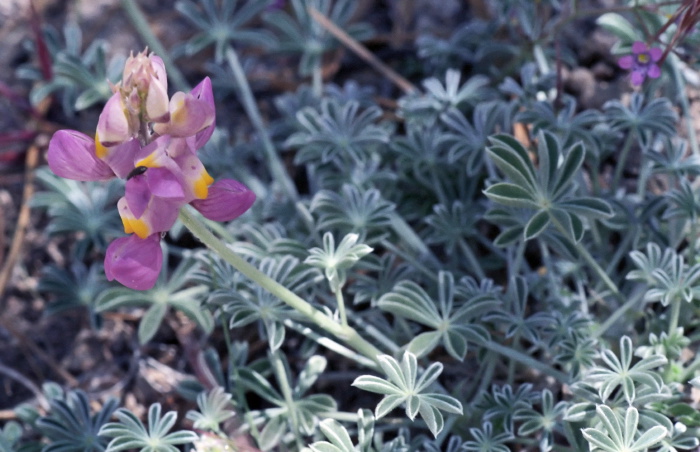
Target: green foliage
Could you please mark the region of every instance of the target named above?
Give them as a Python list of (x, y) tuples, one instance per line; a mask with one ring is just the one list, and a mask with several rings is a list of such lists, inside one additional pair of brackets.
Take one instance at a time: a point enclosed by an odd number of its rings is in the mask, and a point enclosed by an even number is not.
[(403, 356), (401, 363), (386, 354), (378, 357), (380, 365), (388, 380), (379, 377), (367, 375), (356, 378), (352, 385), (368, 391), (381, 394), (385, 396), (375, 408), (375, 418), (380, 419), (401, 404), (405, 404), (406, 415), (413, 421), (419, 413), (433, 435), (437, 436), (444, 427), (444, 419), (441, 411), (453, 414), (462, 414), (463, 410), (460, 402), (456, 399), (445, 394), (425, 392), (442, 372), (443, 366), (439, 363), (432, 363), (418, 378), (418, 369), (416, 355), (406, 351)]
[(46, 210), (52, 220), (46, 229), (50, 236), (74, 233), (80, 233), (84, 236), (76, 243), (75, 257), (80, 260), (94, 248), (105, 250), (110, 239), (120, 235), (123, 230), (118, 213), (113, 207), (117, 200), (123, 186), (121, 180), (112, 180), (106, 184), (90, 182), (79, 182), (57, 177), (46, 168), (37, 171), (37, 179), (50, 190), (38, 193), (32, 198), (31, 205)]
[[(585, 227), (581, 218), (609, 218), (612, 214), (611, 206), (599, 198), (574, 196), (575, 183), (574, 179), (583, 161), (585, 151), (579, 143), (567, 150), (562, 150), (559, 142), (555, 136), (548, 132), (539, 135), (537, 151), (539, 169), (535, 167), (526, 150), (517, 140), (512, 137), (501, 135), (492, 138), (492, 145), (489, 149), (489, 154), (497, 166), (512, 182), (499, 182), (488, 187), (484, 193), (491, 201), (513, 208), (521, 208), (531, 212), (526, 225), (522, 228), (516, 225), (524, 240), (530, 240), (541, 234), (548, 226), (553, 225), (558, 232), (568, 239), (578, 243), (582, 239)], [(513, 235), (513, 227), (501, 232), (500, 243), (504, 243), (503, 237)]]
[(105, 452), (114, 452), (137, 449), (141, 452), (178, 452), (176, 445), (192, 443), (198, 439), (197, 435), (192, 431), (181, 430), (169, 433), (178, 418), (175, 411), (166, 412), (161, 418), (161, 405), (157, 403), (150, 406), (148, 412), (148, 424), (147, 428), (132, 412), (122, 408), (118, 410), (114, 414), (118, 421), (105, 424), (99, 431), (100, 435), (112, 438), (107, 447)]
[(335, 24), (343, 28), (349, 35), (358, 40), (366, 39), (372, 35), (372, 28), (367, 24), (362, 23), (350, 24), (350, 20), (356, 7), (356, 2), (349, 0), (342, 0), (334, 2), (327, 0), (291, 0), (290, 2), (294, 17), (281, 10), (269, 12), (264, 16), (265, 22), (277, 32), (279, 36), (276, 51), (286, 53), (297, 53), (302, 55), (299, 65), (299, 73), (304, 76), (312, 73), (315, 67), (319, 67), (323, 54), (331, 50), (337, 46), (337, 41), (317, 22), (313, 19), (309, 12), (309, 8), (313, 8), (326, 16)]
[(596, 410), (604, 426), (604, 430), (593, 428), (584, 429), (583, 434), (594, 450), (599, 449), (608, 452), (627, 452), (642, 451), (657, 444), (668, 433), (663, 426), (654, 426), (638, 436), (638, 428), (639, 414), (633, 406), (628, 408), (623, 419), (617, 415), (608, 407), (604, 405), (599, 405)]
[[(207, 290), (206, 286), (200, 285), (193, 286), (188, 283), (189, 275), (194, 271), (193, 258), (184, 258), (169, 276), (166, 272), (161, 272), (158, 281), (153, 289), (146, 291), (136, 291), (122, 287), (117, 287), (104, 291), (95, 302), (97, 312), (111, 311), (123, 307), (148, 305), (148, 307), (140, 321), (138, 332), (139, 343), (144, 344), (151, 340), (157, 332), (170, 306), (180, 311), (202, 328), (206, 333), (211, 332), (213, 325), (213, 319), (209, 312), (201, 309)], [(164, 251), (164, 261), (168, 263), (168, 253)]]
[(497, 307), (498, 301), (487, 294), (470, 295), (465, 289), (464, 285), (455, 285), (453, 274), (441, 271), (438, 276), (438, 304), (419, 286), (412, 281), (403, 281), (397, 284), (393, 290), (379, 299), (377, 304), (380, 309), (424, 325), (434, 330), (419, 334), (407, 345), (407, 349), (413, 354), (420, 357), (429, 353), (441, 342), (452, 357), (462, 361), (466, 355), (468, 341), (479, 343), (489, 340), (488, 331), (475, 320)]
[(38, 419), (36, 424), (39, 431), (52, 442), (41, 450), (48, 452), (102, 452), (106, 450), (109, 440), (101, 431), (119, 405), (116, 399), (109, 399), (96, 414), (92, 415), (88, 397), (83, 391), (77, 390), (68, 393), (64, 398), (55, 398), (51, 400), (51, 411), (49, 415)]
[(313, 248), (309, 250), (309, 254), (304, 263), (324, 270), (324, 273), (333, 293), (337, 292), (345, 285), (347, 278), (347, 274), (346, 270), (350, 268), (360, 259), (364, 256), (372, 252), (372, 248), (366, 245), (357, 243), (359, 236), (356, 234), (349, 234), (345, 236), (336, 249), (334, 239), (332, 233), (325, 233), (323, 237), (323, 249), (319, 248)]
[(191, 410), (186, 414), (187, 419), (192, 420), (194, 429), (201, 429), (210, 430), (216, 432), (220, 432), (220, 424), (236, 414), (231, 408), (231, 395), (224, 392), (223, 388), (217, 387), (207, 393), (202, 391), (197, 397), (198, 411)]
[(238, 0), (225, 0), (218, 2), (214, 0), (200, 0), (196, 3), (189, 0), (180, 0), (175, 4), (175, 8), (201, 31), (187, 41), (184, 45), (185, 54), (189, 56), (196, 54), (211, 45), (215, 45), (215, 62), (222, 63), (227, 46), (233, 44), (254, 44), (272, 47), (275, 42), (274, 38), (270, 33), (262, 30), (247, 29), (243, 27), (256, 16), (263, 12), (270, 2), (269, 0), (260, 0), (241, 2), (240, 7)]
[[(258, 195), (251, 212), (227, 225), (204, 221), (212, 234), (206, 248), (178, 226), (160, 241), (166, 250), (162, 277), (151, 291), (135, 292), (106, 283), (100, 267), (108, 241), (123, 234), (115, 205), (125, 182), (82, 183), (58, 179), (41, 168), (36, 175), (46, 190), (36, 194), (31, 204), (47, 212), (45, 230), (67, 254), (61, 264), (45, 266), (37, 290), (48, 299), (46, 313), (86, 308), (95, 327), (104, 311), (143, 307), (132, 342), (142, 355), (157, 349), (174, 310), (184, 314), (200, 328), (177, 363), (179, 371), (197, 374), (179, 385), (179, 393), (194, 404), (181, 428), (173, 411), (162, 416), (160, 404), (150, 405), (147, 421), (109, 401), (95, 414), (84, 393), (46, 384), (40, 406), (23, 405), (15, 411), (22, 424), (7, 423), (0, 432), (0, 451), (79, 450), (174, 451), (192, 441), (198, 452), (235, 450), (241, 437), (256, 449), (321, 452), (434, 452), (536, 450), (678, 451), (698, 447), (700, 415), (689, 388), (700, 388), (698, 345), (700, 270), (698, 243), (700, 153), (690, 119), (685, 85), (696, 71), (697, 32), (674, 39), (694, 16), (675, 15), (674, 5), (628, 2), (606, 15), (553, 0), (495, 0), (481, 14), (460, 2), (419, 2), (405, 24), (399, 20), (411, 3), (343, 0), (290, 0), (284, 6), (263, 0), (179, 0), (174, 6), (193, 27), (182, 37), (169, 27), (168, 42), (186, 75), (209, 74), (216, 90), (218, 129), (200, 154), (211, 176), (241, 180)], [(50, 31), (45, 35), (56, 76), (45, 84), (34, 68), (19, 71), (34, 83), (31, 100), (57, 94), (69, 112), (103, 101), (120, 74), (106, 62), (106, 46), (97, 39), (83, 52), (80, 31), (66, 26), (65, 39)], [(661, 77), (615, 99), (624, 82), (609, 55), (587, 55), (589, 42), (570, 39), (570, 33), (595, 20), (621, 38), (610, 53), (625, 56), (634, 40), (669, 46)], [(381, 36), (365, 43), (377, 57), (420, 87), (399, 96), (386, 78), (364, 68), (309, 11), (316, 8), (356, 40), (370, 36), (368, 22), (383, 26)], [(449, 13), (450, 4), (465, 14), (444, 19), (456, 27), (434, 27), (432, 14), (416, 18), (415, 11)], [(297, 84), (282, 53), (300, 57), (298, 74), (312, 77), (313, 87)], [(227, 92), (237, 92), (250, 122), (241, 117), (237, 102), (225, 102)], [(89, 131), (93, 120), (88, 111), (73, 128)], [(591, 94), (578, 78), (596, 76)], [(241, 69), (232, 47), (241, 48)], [(162, 25), (154, 15), (146, 23)]]
[[(35, 86), (30, 94), (30, 102), (35, 106), (52, 94), (60, 94), (62, 106), (65, 112), (71, 115), (108, 99), (112, 93), (110, 83), (115, 83), (120, 80), (125, 59), (123, 55), (116, 56), (107, 63), (108, 44), (102, 39), (93, 40), (83, 52), (83, 36), (80, 27), (72, 22), (67, 22), (63, 30), (63, 40), (55, 30), (47, 29), (44, 33), (44, 38), (51, 56), (53, 78)], [(38, 81), (43, 77), (37, 68), (23, 67), (17, 72), (20, 77)]]

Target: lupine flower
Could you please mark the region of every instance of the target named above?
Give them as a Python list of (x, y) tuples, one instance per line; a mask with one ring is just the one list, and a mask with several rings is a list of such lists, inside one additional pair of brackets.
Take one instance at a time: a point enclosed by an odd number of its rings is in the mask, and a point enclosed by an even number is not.
[(49, 144), (47, 159), (50, 169), (59, 176), (79, 181), (97, 181), (118, 177), (126, 179), (125, 194), (116, 204), (127, 236), (115, 240), (108, 247), (105, 258), (105, 273), (109, 280), (115, 280), (138, 291), (153, 288), (162, 267), (161, 235), (169, 230), (175, 222), (180, 208), (189, 203), (209, 219), (216, 221), (229, 221), (243, 214), (254, 202), (256, 195), (238, 181), (224, 179), (215, 183), (195, 153), (212, 135), (215, 122), (214, 101), (210, 79), (206, 78), (189, 93), (177, 92), (168, 100), (166, 75), (162, 60), (144, 51), (126, 61), (122, 82), (113, 87), (114, 93), (101, 112), (94, 139), (78, 131), (62, 130), (55, 133)]
[(657, 64), (663, 55), (663, 51), (659, 48), (649, 48), (644, 42), (636, 41), (632, 47), (632, 55), (627, 55), (622, 57), (618, 60), (618, 64), (622, 69), (631, 70), (631, 81), (634, 86), (640, 86), (647, 77), (655, 79), (659, 77), (661, 73), (660, 67)]

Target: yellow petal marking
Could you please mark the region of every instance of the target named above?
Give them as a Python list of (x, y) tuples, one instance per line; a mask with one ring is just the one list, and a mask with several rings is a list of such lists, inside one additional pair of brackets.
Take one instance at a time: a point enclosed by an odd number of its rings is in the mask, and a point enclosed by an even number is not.
[(99, 139), (99, 135), (96, 131), (95, 138), (95, 152), (97, 157), (101, 159), (104, 159), (109, 153), (109, 152), (108, 148), (101, 144), (101, 143)]
[(146, 223), (146, 222), (140, 219), (129, 219), (130, 226), (132, 230), (138, 237), (142, 239), (146, 239), (150, 234), (150, 227)]
[(123, 218), (121, 218), (124, 229), (124, 231), (126, 234), (130, 234), (134, 232), (133, 228), (131, 227), (130, 220), (127, 218), (121, 217)]
[(135, 167), (144, 166), (144, 167), (155, 168), (162, 167), (158, 163), (157, 164), (155, 152), (153, 152), (146, 157), (137, 162), (136, 161)]
[(195, 196), (199, 199), (206, 199), (208, 195), (208, 188), (215, 180), (209, 175), (204, 168), (201, 173), (199, 178), (195, 181), (193, 185), (193, 189)]
[(183, 107), (185, 103), (184, 98), (176, 103), (174, 108), (171, 114), (171, 122), (179, 125), (185, 123), (187, 120), (188, 115), (187, 114), (187, 109)]

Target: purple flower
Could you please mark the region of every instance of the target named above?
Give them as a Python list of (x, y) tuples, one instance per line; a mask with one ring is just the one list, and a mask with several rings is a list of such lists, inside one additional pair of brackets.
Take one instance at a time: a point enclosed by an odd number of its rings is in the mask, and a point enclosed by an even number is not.
[(196, 153), (211, 137), (215, 124), (215, 110), (211, 82), (207, 77), (189, 93), (176, 92), (168, 101), (165, 70), (161, 59), (143, 52), (127, 59), (122, 82), (114, 87), (115, 93), (106, 104), (99, 118), (95, 140), (78, 131), (64, 130), (56, 132), (49, 143), (47, 158), (49, 166), (58, 176), (81, 181), (98, 181), (118, 177), (126, 179), (125, 194), (116, 204), (127, 236), (114, 240), (106, 249), (105, 272), (107, 277), (135, 290), (147, 290), (154, 286), (162, 267), (161, 234), (168, 231), (176, 221), (180, 209), (189, 202), (207, 218), (217, 221), (229, 221), (243, 214), (254, 203), (255, 195), (241, 183), (227, 179), (216, 182), (207, 172)]
[(634, 86), (640, 86), (647, 77), (655, 79), (659, 77), (661, 73), (660, 67), (657, 64), (663, 55), (663, 51), (659, 48), (649, 48), (644, 42), (636, 41), (632, 47), (632, 55), (627, 55), (622, 57), (618, 60), (618, 64), (622, 69), (631, 70), (631, 81)]
[(114, 240), (109, 246), (106, 252), (104, 265), (106, 277), (110, 280), (115, 279), (127, 287), (137, 290), (147, 290), (154, 286), (162, 267), (163, 257), (159, 235), (155, 234), (145, 239), (132, 235)]

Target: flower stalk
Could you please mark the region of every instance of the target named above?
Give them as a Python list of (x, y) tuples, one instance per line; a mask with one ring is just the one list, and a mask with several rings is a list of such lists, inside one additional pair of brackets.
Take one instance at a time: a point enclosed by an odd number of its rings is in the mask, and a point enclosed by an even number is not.
[(223, 243), (200, 221), (186, 207), (180, 210), (179, 218), (195, 237), (215, 252), (223, 259), (247, 277), (300, 313), (325, 331), (340, 339), (357, 351), (373, 361), (377, 362), (377, 357), (383, 353), (359, 335), (352, 327), (335, 322), (322, 312), (303, 299), (262, 272), (246, 261)]

